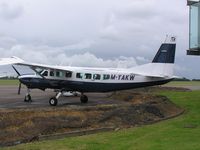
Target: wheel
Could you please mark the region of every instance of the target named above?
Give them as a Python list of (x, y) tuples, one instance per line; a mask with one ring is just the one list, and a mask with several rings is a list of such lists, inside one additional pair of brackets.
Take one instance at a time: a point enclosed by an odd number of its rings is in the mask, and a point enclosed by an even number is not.
[(25, 102), (31, 102), (32, 101), (31, 96), (30, 94), (29, 94), (25, 96), (24, 101)]
[(81, 95), (80, 99), (81, 103), (87, 103), (88, 101), (88, 97), (85, 95)]
[(51, 97), (53, 98), (50, 98), (49, 103), (51, 106), (56, 106), (58, 101), (55, 97)]

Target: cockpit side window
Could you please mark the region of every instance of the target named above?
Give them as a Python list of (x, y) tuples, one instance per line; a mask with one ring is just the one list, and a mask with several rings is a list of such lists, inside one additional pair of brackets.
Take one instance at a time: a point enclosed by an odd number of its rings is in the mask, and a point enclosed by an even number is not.
[(44, 76), (48, 76), (48, 71), (46, 70), (41, 74)]

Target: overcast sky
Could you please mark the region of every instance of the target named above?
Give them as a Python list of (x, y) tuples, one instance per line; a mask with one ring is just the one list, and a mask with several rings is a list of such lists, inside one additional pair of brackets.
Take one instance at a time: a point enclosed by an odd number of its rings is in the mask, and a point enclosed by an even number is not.
[(175, 71), (177, 76), (183, 76), (189, 78), (200, 78), (200, 71), (199, 69), (200, 57), (186, 56), (186, 51), (188, 48), (188, 17), (189, 9), (186, 5), (186, 0), (108, 0), (19, 0), (0, 0), (0, 57), (4, 57), (17, 56), (27, 61), (40, 63), (77, 66), (113, 67), (132, 67), (141, 64), (147, 63), (152, 60), (160, 45), (165, 39), (166, 34), (175, 35), (178, 37), (177, 45), (176, 66)]

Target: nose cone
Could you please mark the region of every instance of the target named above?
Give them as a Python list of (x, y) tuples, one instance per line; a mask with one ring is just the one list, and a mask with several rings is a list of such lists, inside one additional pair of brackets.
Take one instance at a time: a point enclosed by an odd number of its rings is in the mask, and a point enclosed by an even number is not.
[(45, 85), (48, 85), (48, 82), (45, 80), (44, 80), (40, 77), (36, 75), (23, 75), (18, 77), (19, 81), (25, 85), (30, 88), (40, 88)]
[(26, 84), (30, 83), (31, 78), (26, 76), (19, 76), (18, 78), (20, 82), (26, 85)]

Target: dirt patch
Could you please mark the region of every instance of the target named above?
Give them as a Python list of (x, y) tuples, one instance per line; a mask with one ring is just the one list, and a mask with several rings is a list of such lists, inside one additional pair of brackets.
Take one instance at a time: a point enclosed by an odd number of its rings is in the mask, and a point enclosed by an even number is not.
[(17, 141), (24, 142), (29, 142), (37, 140), (39, 136), (44, 135), (67, 132), (76, 131), (80, 131), (88, 129), (94, 129), (106, 127), (122, 128), (148, 124), (172, 117), (180, 114), (183, 110), (174, 104), (166, 97), (157, 95), (131, 92), (123, 91), (125, 92), (118, 92), (111, 95), (112, 98), (116, 98), (126, 102), (123, 104), (113, 104), (90, 106), (74, 106), (73, 108), (65, 107), (46, 108), (18, 109), (4, 109), (0, 110), (0, 145), (3, 146), (10, 145), (19, 143)]

